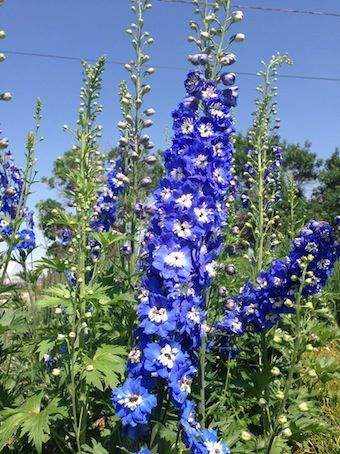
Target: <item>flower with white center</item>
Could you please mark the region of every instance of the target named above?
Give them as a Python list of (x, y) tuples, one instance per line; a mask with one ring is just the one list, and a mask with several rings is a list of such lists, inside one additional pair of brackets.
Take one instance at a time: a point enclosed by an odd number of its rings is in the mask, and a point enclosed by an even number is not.
[(178, 297), (181, 296), (193, 296), (195, 295), (195, 291), (193, 287), (193, 283), (189, 281), (190, 282), (176, 283), (174, 286), (174, 296)]
[(164, 188), (161, 192), (160, 194), (162, 201), (166, 201), (170, 199), (172, 192), (173, 191), (169, 188)]
[(193, 322), (195, 324), (201, 323), (200, 322), (200, 315), (201, 313), (199, 308), (194, 306), (193, 306), (187, 314), (187, 318)]
[(170, 173), (170, 176), (175, 179), (178, 180), (182, 179), (184, 176), (183, 170), (179, 167), (178, 168), (174, 168)]
[(174, 251), (169, 254), (164, 258), (164, 262), (171, 267), (176, 268), (183, 268), (186, 264), (186, 260), (185, 255), (183, 252), (179, 251)]
[(192, 134), (192, 133), (194, 130), (194, 122), (192, 118), (186, 118), (183, 122), (180, 128), (182, 134)]
[(192, 205), (193, 194), (189, 193), (188, 194), (184, 194), (176, 200), (176, 203), (183, 208), (190, 208)]
[(277, 286), (277, 287), (282, 285), (282, 279), (276, 276), (275, 276), (273, 280), (274, 280), (274, 285)]
[(179, 220), (176, 220), (174, 223), (172, 231), (179, 237), (182, 238), (189, 238), (191, 235), (191, 225), (188, 221), (184, 221), (182, 224)]
[(309, 242), (306, 246), (306, 248), (305, 246), (306, 251), (313, 253), (317, 253), (318, 251), (318, 247), (316, 243), (314, 242)]
[(207, 272), (209, 277), (211, 278), (216, 276), (217, 270), (217, 263), (215, 261), (211, 261), (213, 262), (206, 264), (205, 268)]
[(213, 177), (217, 182), (217, 183), (221, 184), (225, 183), (225, 180), (223, 176), (223, 169), (219, 168), (216, 168), (213, 173)]
[(151, 321), (157, 323), (163, 323), (167, 321), (168, 319), (168, 314), (166, 309), (164, 308), (162, 308), (152, 307), (150, 311), (149, 312), (148, 316)]
[(210, 123), (203, 123), (199, 125), (198, 130), (199, 133), (201, 137), (206, 138), (212, 137), (214, 134), (214, 129), (212, 124)]
[(222, 454), (225, 452), (224, 447), (221, 442), (208, 441), (204, 443), (204, 444), (208, 451), (208, 454)]
[(207, 156), (202, 154), (201, 154), (197, 156), (198, 157), (194, 159), (194, 166), (201, 169), (205, 169), (206, 168), (208, 163), (207, 160)]
[(178, 348), (174, 347), (173, 349), (169, 344), (166, 344), (160, 351), (160, 355), (158, 359), (161, 364), (165, 366), (169, 369), (173, 368), (177, 353), (179, 352)]
[(150, 291), (146, 289), (142, 289), (140, 295), (139, 293), (138, 298), (140, 302), (141, 303), (145, 304), (149, 302), (149, 297)]
[(211, 84), (207, 84), (207, 85), (201, 92), (203, 98), (208, 99), (213, 99), (217, 97), (218, 97), (218, 93), (216, 92), (216, 88), (215, 86)]
[(133, 349), (132, 349), (128, 356), (128, 359), (132, 362), (130, 363), (135, 363), (133, 364), (140, 362), (142, 353), (140, 349), (135, 348)]
[(197, 219), (200, 223), (205, 224), (210, 222), (209, 215), (210, 217), (213, 213), (213, 210), (208, 208), (207, 207), (206, 203), (205, 202), (200, 206), (202, 207), (198, 207), (194, 208), (194, 212), (197, 218)]
[(132, 394), (129, 396), (119, 400), (118, 403), (122, 405), (130, 410), (134, 411), (138, 406), (142, 404), (143, 400), (141, 396), (136, 394)]
[(213, 145), (214, 158), (215, 157), (221, 157), (223, 153), (223, 143), (221, 142), (219, 142)]
[(320, 269), (327, 269), (330, 265), (331, 263), (329, 259), (322, 259), (317, 262), (317, 267)]
[(191, 393), (191, 386), (192, 380), (186, 376), (184, 375), (179, 381), (181, 391), (187, 393), (187, 394)]

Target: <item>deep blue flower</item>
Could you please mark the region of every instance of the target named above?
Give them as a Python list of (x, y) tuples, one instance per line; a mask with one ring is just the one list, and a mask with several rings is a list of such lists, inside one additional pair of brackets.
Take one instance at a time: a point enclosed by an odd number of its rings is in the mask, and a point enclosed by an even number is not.
[(113, 391), (112, 402), (116, 410), (116, 415), (120, 417), (122, 420), (123, 425), (128, 425), (134, 427), (140, 424), (147, 424), (149, 416), (152, 410), (157, 404), (157, 400), (155, 396), (149, 393), (149, 392), (142, 384), (142, 378), (140, 377), (136, 379), (127, 379), (122, 387), (117, 388)]

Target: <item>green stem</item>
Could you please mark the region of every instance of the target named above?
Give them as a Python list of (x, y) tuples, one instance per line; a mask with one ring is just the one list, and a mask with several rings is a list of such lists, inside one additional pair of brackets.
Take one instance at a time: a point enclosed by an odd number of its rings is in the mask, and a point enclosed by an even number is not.
[(289, 392), (291, 388), (293, 382), (293, 378), (300, 355), (301, 343), (301, 305), (302, 293), (305, 283), (305, 279), (307, 267), (305, 267), (302, 276), (298, 294), (297, 296), (295, 308), (296, 308), (296, 321), (294, 329), (295, 333), (294, 345), (289, 368), (287, 378), (284, 389), (284, 396), (282, 401), (279, 407), (276, 417), (273, 424), (273, 428), (269, 438), (268, 446), (265, 454), (271, 454), (274, 443), (280, 427), (279, 423), (279, 419), (280, 415), (284, 412), (288, 398)]

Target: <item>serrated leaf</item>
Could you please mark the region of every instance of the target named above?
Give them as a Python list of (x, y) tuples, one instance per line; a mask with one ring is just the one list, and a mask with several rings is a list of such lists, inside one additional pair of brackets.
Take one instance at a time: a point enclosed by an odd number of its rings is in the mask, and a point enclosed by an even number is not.
[(45, 408), (41, 409), (41, 401), (44, 393), (40, 393), (27, 399), (21, 406), (13, 409), (7, 408), (0, 412), (0, 450), (4, 448), (9, 438), (20, 430), (20, 437), (27, 435), (29, 441), (35, 448), (38, 454), (42, 453), (42, 446), (50, 437), (50, 425), (52, 421), (65, 417), (67, 413), (66, 407), (58, 407), (59, 399), (55, 397)]
[(57, 306), (70, 307), (72, 303), (71, 296), (68, 288), (64, 285), (60, 284), (60, 285), (46, 289), (45, 293), (41, 299), (36, 302), (37, 307), (55, 307)]
[(114, 388), (119, 382), (125, 371), (126, 351), (123, 347), (112, 345), (102, 345), (97, 350), (95, 354), (92, 358), (88, 357), (84, 357), (84, 366), (83, 375), (87, 383), (101, 390), (111, 387)]

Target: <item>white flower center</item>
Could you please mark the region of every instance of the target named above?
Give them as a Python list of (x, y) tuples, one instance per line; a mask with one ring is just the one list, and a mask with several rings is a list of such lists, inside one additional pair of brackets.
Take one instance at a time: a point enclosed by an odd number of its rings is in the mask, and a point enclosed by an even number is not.
[(177, 353), (179, 352), (178, 348), (173, 348), (168, 344), (167, 344), (161, 349), (161, 353), (158, 359), (160, 363), (170, 369), (172, 369), (173, 368)]
[(183, 252), (179, 251), (174, 251), (176, 252), (172, 252), (169, 254), (164, 258), (164, 262), (168, 265), (175, 268), (182, 268), (185, 266), (186, 262), (185, 255)]
[(181, 168), (177, 168), (173, 169), (170, 173), (171, 177), (177, 180), (179, 180), (183, 178), (184, 176), (183, 172)]
[(242, 324), (238, 318), (235, 318), (232, 323), (231, 326), (231, 327), (234, 332), (238, 332), (241, 329), (242, 325)]
[(149, 302), (149, 290), (145, 289), (144, 288), (138, 296), (139, 301), (144, 304)]
[(199, 154), (195, 160), (194, 158), (194, 166), (199, 168), (201, 169), (205, 169), (207, 165), (207, 156), (202, 154)]
[(213, 145), (214, 156), (216, 157), (220, 157), (222, 156), (223, 144), (220, 142), (217, 143)]
[(171, 196), (172, 190), (169, 188), (164, 188), (161, 192), (160, 194), (161, 196), (162, 201), (167, 201)]
[(314, 242), (309, 242), (306, 246), (306, 251), (311, 252), (318, 252), (318, 247), (316, 243)]
[(137, 363), (141, 361), (140, 360), (142, 353), (141, 351), (137, 349), (132, 349), (128, 356), (129, 360), (133, 363)]
[(202, 90), (202, 96), (207, 99), (209, 99), (216, 98), (218, 95), (214, 86), (207, 86), (206, 88)]
[(212, 124), (208, 123), (206, 124), (202, 123), (198, 128), (199, 133), (201, 137), (207, 138), (213, 136), (214, 132)]
[(121, 405), (122, 404), (129, 409), (133, 411), (143, 402), (142, 396), (137, 394), (133, 394), (123, 399), (121, 399), (118, 401)]
[(183, 121), (183, 122), (180, 129), (183, 134), (189, 134), (193, 132), (194, 128), (194, 126), (193, 119), (189, 118), (188, 118)]
[(185, 376), (178, 382), (180, 383), (180, 387), (181, 391), (187, 393), (188, 395), (191, 391), (191, 379)]
[(179, 237), (183, 238), (187, 238), (190, 237), (191, 233), (191, 226), (189, 222), (185, 221), (182, 223), (179, 221), (175, 221), (174, 224), (173, 228), (173, 232)]
[(213, 262), (206, 264), (205, 268), (207, 272), (209, 277), (215, 277), (216, 275), (216, 271), (217, 265), (215, 261), (211, 261)]
[(320, 269), (327, 269), (330, 264), (330, 260), (328, 259), (321, 259), (321, 260), (317, 262), (317, 267)]
[(223, 454), (223, 445), (219, 442), (208, 441), (204, 443), (208, 451), (208, 454)]
[(211, 220), (209, 220), (209, 216), (213, 214), (213, 210), (207, 208), (206, 203), (203, 203), (201, 207), (194, 208), (194, 212), (199, 222), (203, 224), (207, 223)]
[(168, 316), (167, 311), (165, 308), (159, 308), (153, 307), (149, 312), (148, 316), (151, 321), (157, 323), (163, 323), (167, 321), (168, 320)]
[(185, 282), (183, 283), (176, 283), (174, 286), (175, 292), (175, 296), (193, 296), (195, 295), (195, 291), (193, 288), (193, 283), (191, 282)]
[(177, 203), (183, 208), (190, 208), (192, 205), (193, 194), (189, 193), (188, 194), (184, 194), (176, 200), (176, 204)]
[(192, 307), (190, 311), (188, 311), (187, 316), (188, 319), (192, 321), (193, 321), (194, 324), (196, 324), (200, 323), (200, 312), (199, 308), (195, 307)]
[(219, 183), (221, 184), (225, 182), (224, 178), (223, 177), (223, 170), (220, 168), (218, 168), (214, 170), (213, 175), (214, 179)]

